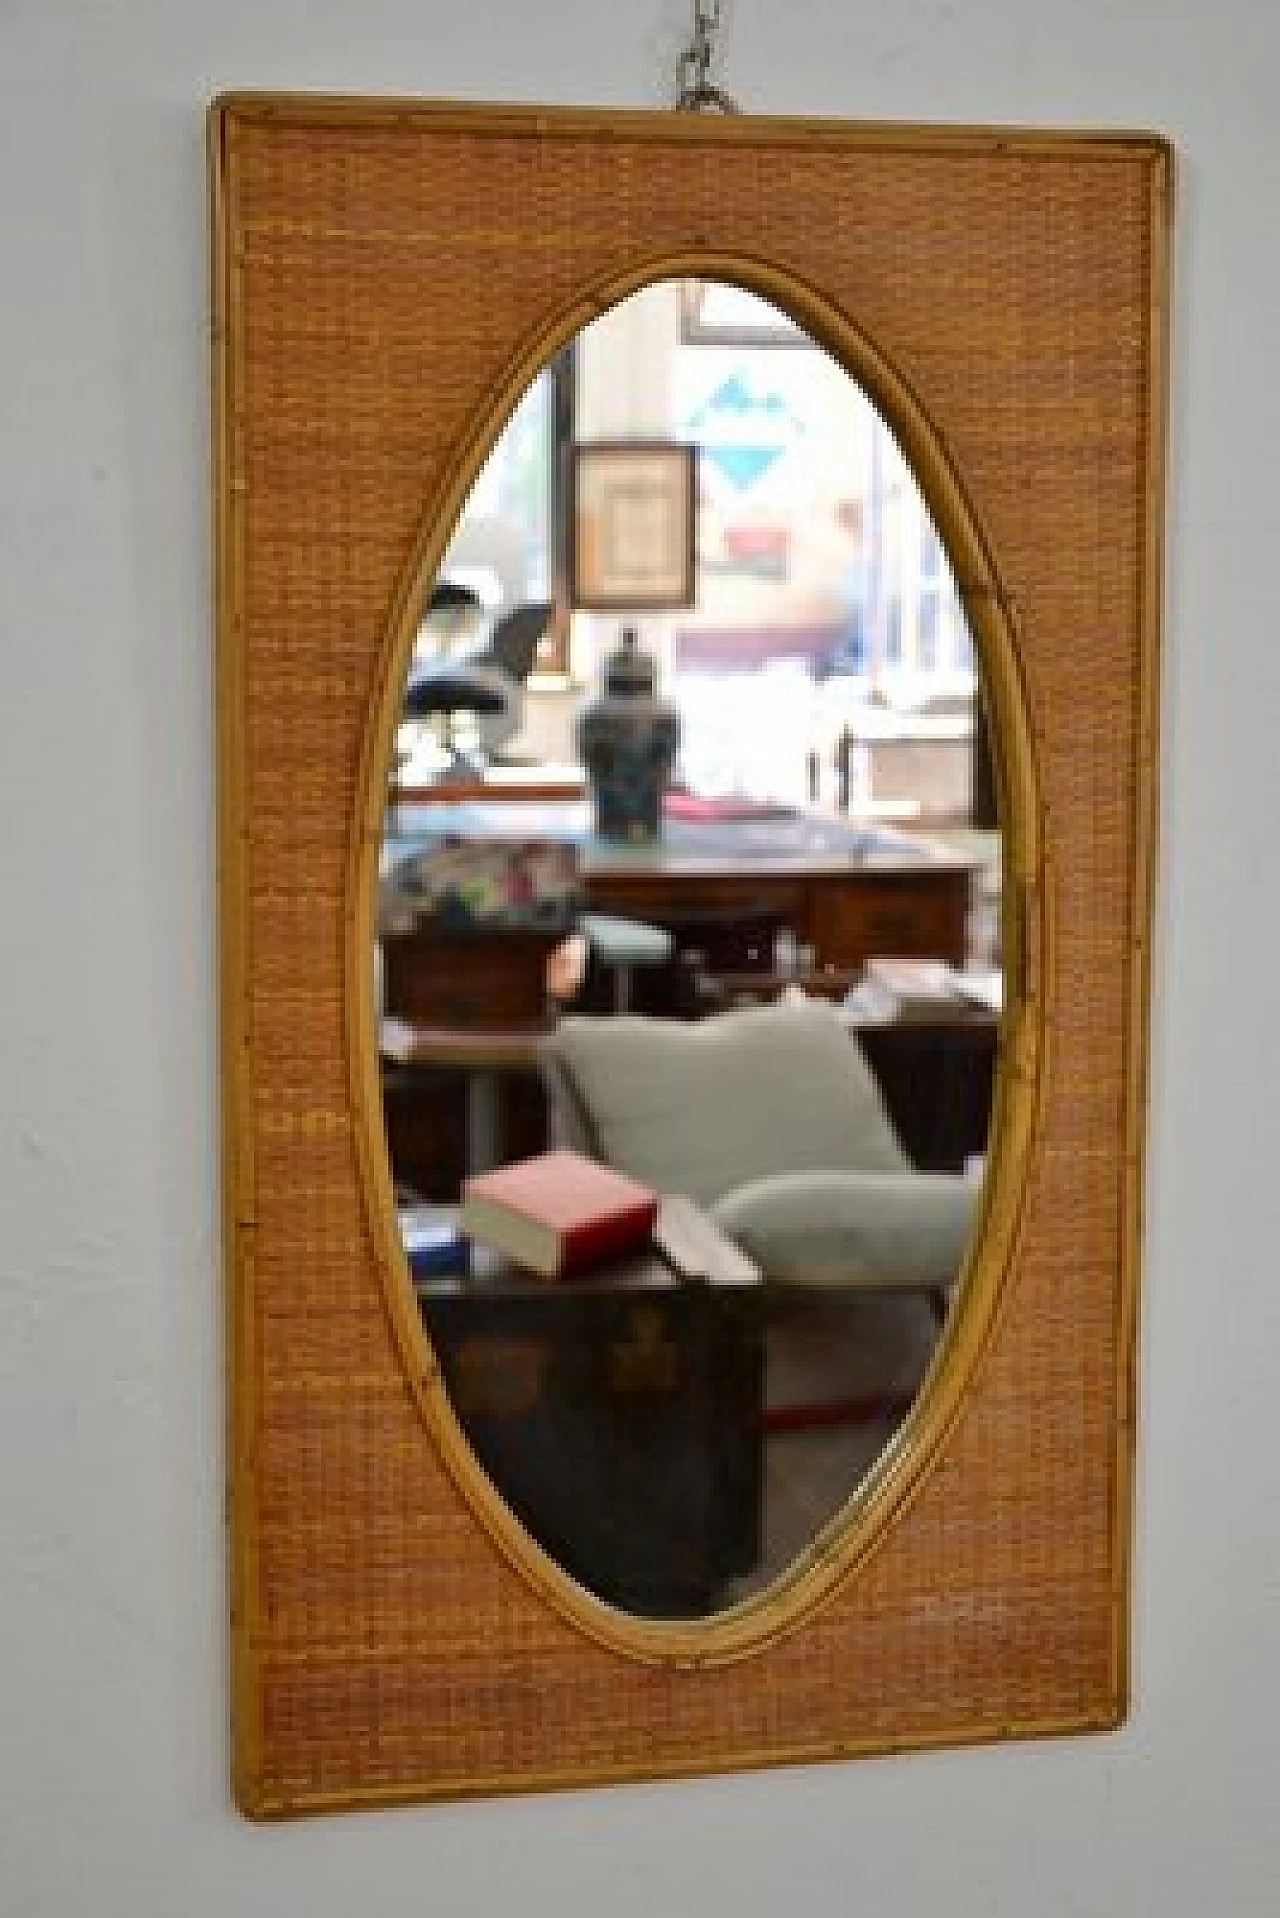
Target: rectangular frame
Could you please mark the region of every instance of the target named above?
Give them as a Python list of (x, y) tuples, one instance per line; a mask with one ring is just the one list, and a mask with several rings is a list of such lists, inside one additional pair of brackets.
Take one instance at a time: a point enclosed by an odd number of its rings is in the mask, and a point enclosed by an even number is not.
[(680, 287), (680, 326), (682, 342), (689, 345), (745, 346), (790, 349), (807, 347), (811, 344), (809, 337), (797, 323), (781, 312), (767, 319), (708, 320), (704, 317), (705, 287), (701, 281), (687, 278)]
[[(252, 1817), (696, 1772), (1114, 1726), (1127, 1711), (1137, 1314), (1156, 799), (1171, 153), (1157, 138), (245, 95), (221, 100), (210, 114), (218, 687), (219, 912), (234, 1796)], [(998, 1147), (1016, 1168), (992, 1199), (993, 1240), (973, 1274), (984, 1305), (947, 1360), (956, 1377), (853, 1522), (738, 1630), (655, 1637), (574, 1595), (517, 1538), (463, 1456), (405, 1285), (380, 1134), (368, 956), (387, 765), (419, 586), (499, 419), (555, 341), (649, 277), (739, 268), (764, 278), (856, 368), (866, 340), (907, 424), (919, 414), (931, 486), (973, 521), (962, 588), (989, 650), (1015, 952), (997, 1103)], [(966, 268), (937, 300), (937, 260), (951, 234)]]
[(570, 536), (570, 602), (575, 609), (618, 612), (673, 609), (694, 605), (696, 586), (696, 447), (690, 443), (650, 440), (577, 441), (570, 450), (569, 518)]

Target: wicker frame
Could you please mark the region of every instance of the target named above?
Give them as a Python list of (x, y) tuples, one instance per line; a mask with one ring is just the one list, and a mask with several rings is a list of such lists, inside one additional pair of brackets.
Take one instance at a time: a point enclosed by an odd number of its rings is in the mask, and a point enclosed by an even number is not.
[[(234, 1796), (251, 1816), (702, 1771), (1117, 1724), (1127, 1707), (1134, 1380), (1155, 794), (1171, 154), (1155, 136), (1080, 136), (239, 95), (211, 110), (223, 1153), (228, 1332)], [(1015, 956), (996, 1102), (993, 1163), (960, 1315), (900, 1439), (847, 1510), (777, 1588), (703, 1625), (626, 1619), (573, 1586), (516, 1527), (462, 1442), (417, 1317), (394, 1225), (378, 1095), (369, 959), (376, 842), (417, 593), (507, 412), (535, 369), (592, 314), (652, 278), (733, 277), (784, 304), (865, 384), (896, 427), (955, 562), (990, 683), (1006, 844), (1006, 936)]]

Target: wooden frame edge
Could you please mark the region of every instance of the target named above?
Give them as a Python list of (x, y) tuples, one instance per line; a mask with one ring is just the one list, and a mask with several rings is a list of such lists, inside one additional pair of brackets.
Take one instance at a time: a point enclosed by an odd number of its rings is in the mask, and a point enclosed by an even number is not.
[(256, 1408), (253, 1339), (255, 1284), (253, 1250), (255, 1181), (251, 1133), (241, 1119), (248, 1108), (251, 1065), (245, 1005), (249, 972), (244, 851), (243, 524), (236, 498), (242, 494), (241, 450), (236, 421), (238, 378), (233, 360), (234, 316), (240, 298), (230, 240), (234, 182), (223, 107), (215, 102), (206, 122), (211, 241), (211, 398), (213, 433), (213, 539), (214, 543), (217, 874), (222, 1177), (224, 1321), (230, 1387), (225, 1417), (225, 1493), (230, 1609), (231, 1717), (230, 1754), (232, 1793), (247, 1816), (263, 1816), (261, 1691), (255, 1653), (257, 1533), (254, 1497)]
[(781, 1750), (769, 1747), (712, 1761), (671, 1763), (659, 1775), (639, 1761), (583, 1770), (481, 1775), (460, 1788), (453, 1783), (439, 1788), (413, 1785), (388, 1790), (380, 1786), (264, 1796), (249, 1816), (265, 1824), (344, 1813), (498, 1799), (520, 1799), (552, 1793), (608, 1790), (637, 1784), (695, 1782), (782, 1768), (791, 1769), (955, 1750), (978, 1749), (1031, 1740), (1045, 1742), (1073, 1737), (1113, 1734), (1123, 1731), (1127, 1715), (1117, 1702), (1104, 1707), (1023, 1721), (996, 1720), (976, 1726), (972, 1720), (959, 1720), (910, 1737), (851, 1738), (812, 1747), (797, 1744)]
[(1159, 758), (1166, 498), (1168, 475), (1173, 226), (1175, 207), (1175, 157), (1171, 142), (1159, 141), (1149, 155), (1151, 253), (1148, 264), (1149, 330), (1147, 344), (1150, 389), (1156, 402), (1150, 411), (1143, 509), (1143, 568), (1141, 607), (1139, 747), (1136, 824), (1132, 881), (1133, 931), (1129, 956), (1126, 1081), (1122, 1175), (1123, 1237), (1117, 1307), (1117, 1430), (1112, 1549), (1116, 1562), (1114, 1683), (1123, 1716), (1131, 1710), (1133, 1681), (1133, 1595), (1139, 1419), (1138, 1346), (1141, 1300), (1151, 1029), (1152, 954), (1159, 852)]
[(616, 128), (629, 139), (757, 144), (834, 145), (920, 151), (1033, 154), (1040, 151), (1097, 159), (1124, 153), (1172, 152), (1168, 137), (1151, 130), (930, 121), (847, 120), (835, 117), (756, 113), (723, 116), (641, 107), (552, 105), (481, 99), (462, 101), (440, 96), (383, 96), (231, 87), (216, 96), (210, 112), (254, 120), (286, 120), (299, 125), (323, 123), (340, 116), (344, 125), (390, 125), (431, 120), (442, 128), (483, 129), (536, 139), (549, 130), (607, 141)]

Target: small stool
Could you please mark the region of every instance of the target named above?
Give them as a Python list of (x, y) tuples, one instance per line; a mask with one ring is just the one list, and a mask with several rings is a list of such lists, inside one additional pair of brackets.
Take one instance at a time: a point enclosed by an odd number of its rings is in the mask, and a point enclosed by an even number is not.
[(624, 1014), (630, 1006), (632, 973), (635, 969), (663, 965), (669, 960), (673, 947), (672, 935), (661, 928), (630, 919), (605, 914), (585, 913), (579, 918), (580, 929), (589, 940), (602, 966), (609, 968), (614, 977), (614, 1011)]

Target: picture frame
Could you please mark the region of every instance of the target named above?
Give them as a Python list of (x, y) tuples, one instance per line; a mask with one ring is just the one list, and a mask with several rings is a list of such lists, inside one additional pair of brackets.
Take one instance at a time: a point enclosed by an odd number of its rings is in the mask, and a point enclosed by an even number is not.
[(686, 279), (680, 287), (680, 317), (681, 337), (683, 344), (732, 347), (808, 348), (813, 340), (796, 321), (746, 289), (718, 283), (712, 286), (700, 279)]
[(570, 539), (570, 602), (576, 609), (615, 612), (676, 609), (696, 603), (696, 446), (686, 442), (647, 440), (578, 441), (570, 450), (569, 513)]

